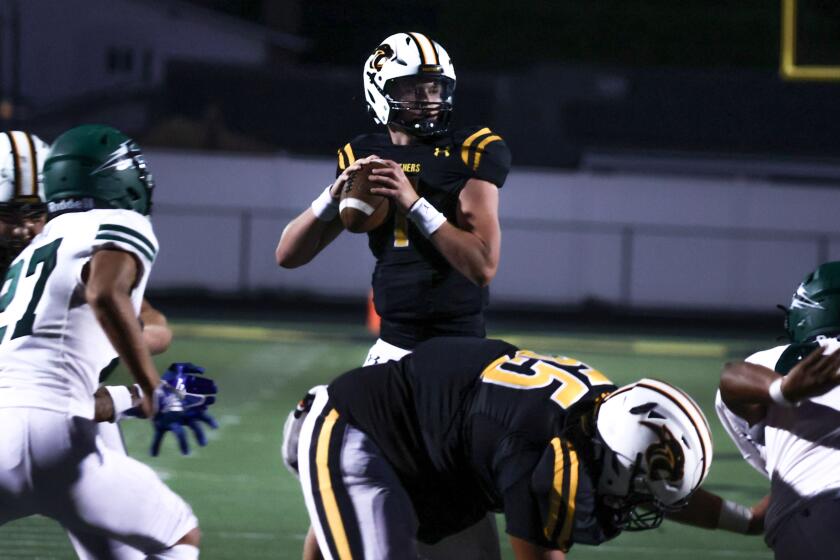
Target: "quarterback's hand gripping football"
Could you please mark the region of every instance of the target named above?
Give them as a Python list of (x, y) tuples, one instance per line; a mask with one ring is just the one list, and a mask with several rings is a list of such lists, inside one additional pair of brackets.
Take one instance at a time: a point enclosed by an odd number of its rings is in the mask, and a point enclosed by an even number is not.
[(377, 168), (371, 170), (370, 180), (375, 182), (378, 186), (369, 190), (373, 194), (384, 196), (390, 199), (396, 204), (398, 209), (403, 213), (407, 213), (411, 207), (419, 198), (414, 186), (412, 184), (399, 164), (391, 160), (382, 160), (386, 165), (385, 167)]
[(191, 363), (173, 363), (161, 378), (161, 383), (155, 390), (153, 398), (155, 409), (153, 421), (155, 431), (150, 450), (151, 456), (157, 456), (163, 439), (167, 432), (173, 432), (178, 440), (180, 451), (186, 455), (190, 453), (185, 426), (192, 430), (199, 445), (204, 447), (206, 439), (200, 423), (204, 423), (214, 429), (219, 425), (208, 413), (206, 409), (216, 401), (217, 387), (213, 380), (202, 376), (204, 369)]
[(376, 155), (372, 154), (363, 158), (358, 159), (342, 171), (330, 188), (330, 193), (333, 198), (337, 200), (340, 198), (344, 186), (352, 174), (359, 170), (365, 164), (371, 161), (381, 159)]

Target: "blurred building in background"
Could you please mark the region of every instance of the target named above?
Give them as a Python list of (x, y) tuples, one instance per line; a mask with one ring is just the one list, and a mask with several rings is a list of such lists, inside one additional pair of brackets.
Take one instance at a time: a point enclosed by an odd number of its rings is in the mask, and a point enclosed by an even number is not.
[(628, 309), (760, 310), (788, 300), (789, 286), (821, 260), (840, 258), (840, 228), (832, 214), (840, 204), (840, 85), (832, 69), (840, 68), (840, 9), (820, 0), (745, 0), (736, 4), (703, 1), (589, 2), (583, 0), (468, 3), (410, 0), (395, 10), (389, 2), (165, 0), (0, 0), (0, 125), (33, 130), (47, 139), (81, 122), (107, 122), (142, 140), (160, 180), (156, 221), (164, 249), (151, 286), (159, 292), (200, 289), (209, 294), (362, 298), (366, 294), (370, 261), (363, 236), (349, 236), (309, 270), (281, 271), (273, 263), (271, 252), (282, 227), (333, 176), (335, 150), (356, 135), (374, 128), (361, 99), (361, 63), (380, 39), (398, 30), (423, 30), (447, 46), (458, 72), (455, 119), (460, 124), (489, 123), (506, 138), (514, 154), (514, 172), (502, 193), (503, 257), (492, 291), (495, 306), (573, 306), (592, 301)]

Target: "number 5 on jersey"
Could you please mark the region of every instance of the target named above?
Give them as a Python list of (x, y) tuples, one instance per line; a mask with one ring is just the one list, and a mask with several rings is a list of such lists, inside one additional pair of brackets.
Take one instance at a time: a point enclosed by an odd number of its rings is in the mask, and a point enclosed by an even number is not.
[(544, 388), (556, 382), (560, 384), (550, 398), (564, 409), (568, 409), (586, 395), (594, 385), (612, 385), (610, 380), (600, 372), (579, 361), (565, 357), (552, 357), (540, 355), (526, 350), (519, 350), (513, 358), (502, 356), (486, 368), (481, 376), (481, 381), (514, 389), (527, 390)]
[[(33, 276), (40, 267), (40, 273), (33, 286), (28, 304), (23, 314), (16, 323), (10, 340), (31, 334), (35, 318), (35, 310), (43, 294), (46, 282), (56, 265), (56, 253), (62, 241), (62, 237), (34, 250), (28, 263), (24, 260), (17, 260), (8, 271), (3, 284), (4, 291), (0, 297), (0, 313), (4, 313), (16, 296), (22, 271), (26, 268), (26, 277)], [(0, 329), (0, 344), (4, 340), (8, 325), (2, 325)]]

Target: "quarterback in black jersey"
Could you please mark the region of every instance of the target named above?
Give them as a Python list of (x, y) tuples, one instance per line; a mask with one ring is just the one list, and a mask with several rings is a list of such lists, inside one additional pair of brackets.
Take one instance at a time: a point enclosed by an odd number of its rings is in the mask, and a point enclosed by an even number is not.
[[(299, 438), (298, 465), (306, 503), (322, 551), (327, 558), (418, 558), (414, 539), (431, 543), (473, 524), (489, 512), (502, 512), (517, 560), (541, 558), (550, 550), (567, 550), (575, 543), (598, 545), (623, 531), (657, 527), (663, 514), (686, 507), (708, 473), (712, 457), (710, 430), (703, 413), (688, 395), (666, 383), (648, 378), (618, 389), (602, 373), (573, 358), (540, 355), (498, 340), (463, 337), (441, 337), (422, 343), (402, 360), (352, 370), (317, 390)], [(687, 522), (703, 525), (699, 518), (684, 517)]]
[(338, 214), (338, 196), (349, 175), (371, 159), (382, 159), (388, 166), (374, 171), (378, 188), (370, 191), (391, 198), (390, 213), (384, 224), (369, 233), (369, 245), (377, 263), (372, 282), (376, 309), (382, 320), (380, 339), (399, 350), (408, 351), (420, 341), (439, 335), (485, 336), (483, 311), (487, 303), (487, 287), (497, 271), (501, 238), (498, 217), (498, 189), (503, 187), (512, 159), (503, 138), (487, 127), (448, 128), (455, 80), (454, 68), (444, 48), (421, 33), (400, 33), (387, 38), (367, 60), (363, 74), (366, 102), (377, 123), (388, 126), (382, 133), (359, 136), (338, 150), (337, 179), (312, 205), (285, 228), (275, 253), (279, 265), (292, 268), (307, 263), (343, 230)]
[[(394, 210), (392, 205), (390, 214), (383, 225), (369, 233), (369, 246), (376, 260), (372, 283), (376, 310), (382, 318), (382, 340), (402, 348), (412, 349), (418, 342), (439, 334), (484, 336), (483, 311), (487, 303), (489, 282), (494, 271), (470, 270), (467, 257), (455, 251), (450, 255), (463, 260), (464, 271), (459, 271), (457, 263), (450, 263), (443, 250), (436, 247), (433, 237), (427, 238), (400, 210)], [(465, 206), (461, 194), (468, 184), (477, 191), (503, 186), (509, 167), (510, 155), (502, 139), (488, 128), (468, 127), (443, 134), (423, 142), (401, 145), (394, 145), (386, 134), (372, 134), (358, 137), (339, 150), (338, 176), (355, 160), (372, 155), (395, 163), (389, 168), (373, 171), (381, 174), (384, 189), (393, 188), (395, 192), (400, 188), (391, 186), (401, 181), (413, 185), (399, 194), (408, 196), (405, 205), (421, 204), (420, 197), (441, 213), (448, 223), (466, 226), (471, 221), (488, 220), (496, 211)], [(464, 233), (477, 226), (460, 227)], [(479, 213), (471, 218), (464, 213)]]

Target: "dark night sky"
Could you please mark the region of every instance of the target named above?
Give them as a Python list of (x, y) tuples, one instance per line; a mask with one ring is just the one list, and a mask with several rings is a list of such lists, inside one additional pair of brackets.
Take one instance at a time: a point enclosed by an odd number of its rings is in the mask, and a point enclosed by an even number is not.
[[(313, 40), (315, 44), (304, 60), (315, 63), (354, 65), (384, 37), (396, 31), (415, 30), (427, 33), (459, 55), (458, 64), (478, 68), (513, 69), (536, 62), (551, 61), (619, 66), (748, 67), (771, 68), (778, 64), (780, 10), (778, 1), (760, 0), (635, 0), (565, 0), (554, 2), (535, 0), (469, 2), (436, 0), (366, 1), (309, 0), (285, 5), (295, 8), (277, 10), (277, 0), (191, 0), (195, 2), (245, 19), (286, 29)], [(840, 43), (840, 11), (825, 0), (800, 0), (804, 10), (823, 23), (824, 39)], [(269, 16), (271, 11), (295, 15), (278, 18)]]

